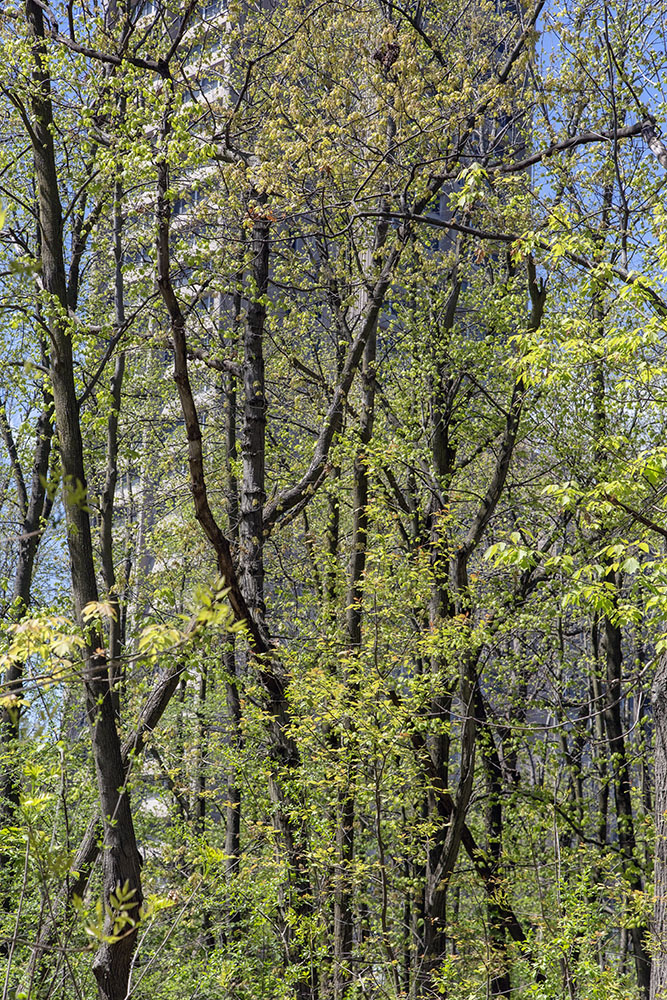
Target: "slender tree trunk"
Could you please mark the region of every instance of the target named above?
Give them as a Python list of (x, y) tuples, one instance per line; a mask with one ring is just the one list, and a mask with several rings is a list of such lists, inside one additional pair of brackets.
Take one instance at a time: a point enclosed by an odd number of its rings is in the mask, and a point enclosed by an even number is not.
[[(607, 616), (604, 620), (603, 647), (606, 658), (606, 683), (604, 711), (604, 719), (609, 749), (617, 818), (617, 832), (619, 845), (627, 866), (626, 878), (632, 891), (642, 893), (644, 888), (636, 853), (635, 829), (632, 802), (630, 769), (627, 757), (622, 716), (623, 689), (622, 684), (622, 639), (620, 627)], [(629, 931), (635, 963), (637, 979), (642, 997), (648, 1000), (651, 976), (651, 959), (646, 942), (648, 930), (645, 924), (633, 923)], [(620, 587), (620, 575), (610, 573), (608, 578), (618, 594)]]
[[(643, 892), (643, 883), (635, 854), (636, 845), (631, 790), (630, 770), (626, 752), (623, 719), (623, 673), (622, 632), (614, 617), (604, 615), (601, 622), (600, 645), (604, 660), (605, 684), (601, 707), (607, 742), (617, 816), (617, 834), (621, 852), (628, 866), (628, 884), (633, 891)], [(594, 363), (592, 393), (593, 413), (594, 462), (598, 476), (603, 477), (606, 462), (605, 437), (607, 431), (606, 392), (603, 361)], [(647, 926), (634, 924), (629, 930), (638, 984), (643, 1000), (648, 1000), (651, 976), (651, 958), (646, 944)], [(603, 210), (598, 241), (602, 255), (613, 191), (609, 184), (603, 192)], [(596, 325), (596, 337), (601, 342), (605, 334), (605, 314), (602, 300), (597, 294), (593, 303)], [(604, 582), (610, 589), (613, 604), (617, 603), (622, 583), (621, 576), (610, 568)]]
[(199, 688), (197, 696), (197, 747), (194, 782), (194, 798), (192, 812), (195, 828), (198, 834), (202, 835), (206, 828), (206, 790), (207, 786), (206, 767), (206, 754), (208, 735), (208, 727), (206, 718), (209, 677), (207, 660), (205, 656), (201, 662), (199, 678)]
[[(111, 383), (111, 409), (107, 421), (106, 473), (101, 503), (100, 518), (100, 548), (104, 583), (112, 613), (109, 623), (109, 680), (116, 717), (120, 719), (121, 692), (119, 688), (121, 681), (120, 641), (121, 627), (121, 605), (117, 589), (113, 550), (113, 521), (116, 489), (118, 476), (118, 425), (121, 401), (121, 392), (125, 369), (125, 351), (120, 351), (117, 357)], [(114, 300), (116, 329), (120, 330), (125, 325), (125, 310), (122, 247), (123, 213), (123, 193), (122, 182), (119, 176), (115, 182), (113, 212), (114, 254)]]
[(600, 646), (599, 623), (596, 615), (592, 623), (591, 634), (593, 658), (591, 670), (591, 688), (590, 707), (597, 749), (598, 791), (597, 835), (601, 844), (607, 845), (608, 839), (609, 784), (606, 743), (604, 737), (603, 698), (600, 682), (600, 673), (602, 658)]
[[(241, 791), (234, 768), (228, 774), (226, 816), (225, 850), (226, 860), (226, 876), (228, 887), (238, 873), (240, 862), (241, 796)], [(243, 747), (241, 727), (242, 716), (237, 677), (235, 650), (233, 646), (224, 653), (224, 664), (227, 676), (226, 687), (227, 710), (230, 721), (233, 752), (238, 753)], [(238, 920), (238, 914), (236, 910), (229, 910), (230, 934)]]
[[(240, 513), (238, 487), (234, 464), (237, 458), (237, 399), (235, 378), (228, 374), (225, 389), (225, 451), (227, 486), (227, 508), (229, 532), (234, 544), (238, 547)], [(237, 769), (232, 765), (227, 776), (225, 846), (225, 871), (229, 897), (233, 896), (233, 883), (239, 872), (241, 839), (241, 790), (237, 777)], [(230, 730), (230, 740), (234, 756), (242, 751), (243, 745), (241, 701), (239, 694), (239, 679), (234, 635), (230, 634), (227, 638), (223, 658), (226, 680), (226, 701)], [(227, 905), (225, 937), (235, 938), (240, 931), (240, 911), (238, 907)], [(242, 270), (237, 276), (238, 286), (233, 301), (233, 329), (238, 333), (242, 306), (240, 287), (243, 275)]]
[[(353, 510), (352, 543), (346, 604), (346, 641), (351, 653), (360, 653), (362, 641), (363, 580), (366, 564), (368, 537), (368, 512), (369, 488), (368, 449), (371, 443), (374, 423), (376, 333), (372, 332), (364, 353), (362, 372), (363, 385), (359, 432), (359, 448), (355, 456), (353, 474)], [(351, 961), (354, 919), (353, 914), (353, 886), (350, 872), (354, 857), (355, 793), (355, 756), (353, 752), (348, 762), (348, 770), (337, 793), (337, 813), (336, 834), (337, 860), (334, 895), (334, 996), (339, 1000), (345, 997), (352, 979)], [(347, 736), (354, 743), (353, 727), (348, 723), (337, 740), (342, 750)]]
[(489, 893), (487, 886), (487, 913), (488, 919), (490, 964), (489, 997), (509, 997), (511, 993), (509, 958), (507, 951), (506, 910), (502, 900), (506, 892), (502, 872), (503, 837), (504, 833), (503, 814), (503, 791), (502, 768), (493, 730), (489, 723), (486, 705), (478, 682), (475, 689), (475, 713), (480, 729), (479, 748), (486, 778), (487, 792), (486, 826), (487, 830), (487, 862), (492, 888)]
[[(448, 345), (455, 320), (461, 285), (455, 273), (451, 277), (451, 289), (440, 332), (433, 346), (430, 405), (433, 468), (443, 495), (443, 507), (447, 507), (456, 454), (453, 438), (454, 421), (453, 408), (459, 382), (451, 377), (448, 367)], [(441, 828), (427, 849), (423, 910), (423, 960), (420, 972), (419, 988), (422, 993), (431, 989), (431, 976), (447, 952), (447, 878), (439, 878), (447, 827), (442, 824), (441, 804), (431, 788), (426, 797), (425, 810)], [(432, 501), (430, 515), (430, 562), (433, 579), (429, 610), (429, 626), (434, 629), (454, 614), (454, 605), (450, 593), (449, 566), (446, 554), (447, 540), (444, 534), (438, 504)], [(440, 689), (430, 703), (429, 714), (434, 731), (429, 740), (430, 756), (441, 787), (446, 788), (449, 783), (450, 751), (450, 718), (455, 686), (440, 681)], [(430, 666), (432, 674), (443, 679), (447, 673), (447, 667), (442, 657), (433, 657)]]
[(264, 330), (266, 315), (265, 299), (268, 288), (270, 245), (268, 221), (258, 218), (254, 224), (250, 243), (251, 263), (251, 292), (248, 297), (247, 315), (244, 332), (244, 359), (243, 370), (244, 392), (244, 417), (242, 431), (242, 461), (241, 504), (239, 532), (239, 558), (242, 588), (247, 602), (257, 622), (263, 627), (265, 619), (264, 586), (264, 539), (263, 508), (266, 497), (265, 468), (266, 393), (264, 367)]
[[(18, 549), (18, 558), (12, 593), (13, 614), (16, 620), (22, 618), (29, 608), (35, 560), (50, 506), (46, 485), (53, 431), (52, 412), (52, 400), (49, 393), (44, 393), (44, 407), (35, 425), (35, 441), (29, 499), (18, 454), (13, 445), (12, 434), (3, 409), (0, 413), (6, 445), (15, 473), (24, 488), (18, 491), (22, 520)], [(20, 799), (21, 781), (18, 748), (23, 692), (23, 663), (15, 661), (6, 669), (2, 685), (3, 701), (0, 711), (0, 827), (13, 826)], [(0, 849), (0, 869), (6, 874), (13, 866), (12, 855)], [(10, 892), (3, 895), (1, 907), (7, 912), (14, 910), (15, 902)]]
[(667, 1000), (667, 654), (659, 658), (652, 689), (654, 745), (655, 833), (656, 831), (654, 866), (654, 903), (652, 927), (653, 955), (650, 984), (650, 1000)]
[[(207, 657), (203, 657), (200, 666), (199, 687), (197, 701), (197, 742), (195, 766), (194, 797), (192, 813), (195, 831), (199, 837), (204, 837), (206, 833), (207, 809), (207, 795), (208, 745), (209, 725), (207, 717), (207, 702), (209, 686), (212, 682), (209, 672)], [(210, 909), (204, 905), (201, 921), (202, 932), (199, 939), (206, 952), (211, 952), (216, 944), (212, 929), (212, 919)]]

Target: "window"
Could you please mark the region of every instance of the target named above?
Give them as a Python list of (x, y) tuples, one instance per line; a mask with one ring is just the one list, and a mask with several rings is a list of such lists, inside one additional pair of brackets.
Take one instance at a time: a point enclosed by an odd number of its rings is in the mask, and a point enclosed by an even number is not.
[(137, 5), (139, 17), (151, 16), (157, 14), (159, 9), (158, 0), (141, 0), (141, 2)]
[(204, 48), (204, 44), (200, 42), (193, 45), (189, 51), (187, 57), (186, 62), (188, 66), (194, 65), (198, 65), (201, 61)]
[(134, 265), (152, 261), (151, 249), (148, 247), (134, 245), (136, 246), (126, 249), (123, 255), (123, 262), (129, 265)]
[(199, 85), (203, 94), (207, 94), (214, 90), (218, 89), (222, 84), (221, 78), (217, 76), (204, 76), (199, 79)]
[(226, 0), (203, 0), (200, 12), (202, 18), (207, 19), (213, 17), (226, 9)]
[[(186, 214), (199, 204), (204, 199), (204, 192), (199, 188), (192, 188), (187, 190), (173, 201), (172, 208), (172, 217), (178, 217)], [(215, 85), (219, 85), (220, 81), (216, 78)]]
[(172, 281), (175, 288), (185, 288), (191, 283), (191, 279), (195, 271), (194, 267), (186, 265), (180, 265), (175, 260), (174, 265), (174, 273)]
[(197, 303), (197, 308), (200, 312), (207, 313), (215, 312), (215, 297), (214, 293), (208, 292), (200, 296)]
[(187, 203), (185, 197), (179, 197), (173, 202), (172, 211), (172, 217), (179, 216), (183, 214), (187, 211)]

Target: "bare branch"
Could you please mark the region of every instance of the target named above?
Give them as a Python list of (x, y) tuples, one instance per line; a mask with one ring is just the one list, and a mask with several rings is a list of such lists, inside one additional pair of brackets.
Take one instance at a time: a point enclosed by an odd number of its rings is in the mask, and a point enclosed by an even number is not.
[(25, 518), (28, 508), (28, 500), (25, 480), (18, 452), (11, 428), (7, 416), (4, 401), (0, 405), (0, 433), (5, 443), (17, 489), (20, 510), (23, 518)]

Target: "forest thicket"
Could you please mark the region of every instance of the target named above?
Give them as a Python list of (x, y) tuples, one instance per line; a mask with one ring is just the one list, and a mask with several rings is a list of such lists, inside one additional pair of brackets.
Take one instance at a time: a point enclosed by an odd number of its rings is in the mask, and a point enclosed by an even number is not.
[(660, 132), (667, 124), (667, 3), (663, 0), (180, 0), (3, 0), (0, 20), (0, 987), (8, 998), (199, 1000), (482, 1000), (666, 1000), (667, 990), (667, 151)]

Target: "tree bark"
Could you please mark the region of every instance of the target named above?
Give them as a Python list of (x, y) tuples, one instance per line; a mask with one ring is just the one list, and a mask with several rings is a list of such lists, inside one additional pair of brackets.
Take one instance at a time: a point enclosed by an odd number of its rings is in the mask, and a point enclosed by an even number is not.
[[(446, 510), (456, 454), (453, 438), (454, 422), (453, 409), (460, 380), (452, 378), (448, 369), (447, 349), (455, 321), (461, 286), (455, 268), (450, 277), (450, 290), (441, 325), (440, 337), (435, 338), (431, 359), (431, 396), (430, 400), (431, 454), (434, 472), (443, 498), (442, 506)], [(441, 828), (428, 846), (422, 907), (423, 925), (423, 953), (418, 986), (420, 993), (431, 990), (431, 976), (445, 955), (447, 946), (447, 876), (436, 882), (440, 870), (447, 828), (442, 822), (441, 804), (431, 789), (425, 797), (423, 811), (434, 818)], [(433, 500), (430, 507), (429, 555), (432, 577), (429, 611), (429, 627), (434, 629), (455, 613), (450, 587), (450, 566), (445, 555), (447, 540), (442, 530), (440, 504)], [(455, 684), (443, 683), (430, 703), (428, 711), (434, 730), (429, 739), (430, 758), (441, 787), (448, 787), (451, 743), (449, 727)], [(444, 657), (436, 656), (431, 659), (430, 668), (433, 675), (444, 677), (447, 671)]]
[[(429, 989), (430, 978), (446, 951), (446, 890), (464, 835), (466, 815), (473, 787), (478, 729), (475, 702), (479, 682), (476, 669), (477, 653), (471, 649), (460, 654), (458, 694), (461, 705), (459, 776), (455, 798), (440, 840), (429, 855), (424, 896), (424, 957), (420, 979), (422, 995)], [(495, 511), (504, 489), (518, 434), (526, 390), (524, 376), (520, 373), (513, 388), (507, 410), (503, 434), (489, 484), (463, 540), (449, 562), (449, 581), (442, 608), (449, 616), (453, 612), (463, 620), (468, 619), (471, 613), (468, 574), (469, 559), (479, 544)], [(537, 279), (534, 262), (529, 258), (527, 262), (527, 280), (531, 309), (528, 319), (528, 328), (535, 331), (541, 323), (546, 297), (546, 284)], [(445, 426), (440, 405), (435, 409), (441, 427), (433, 461), (446, 472), (444, 465), (450, 445), (443, 437)], [(455, 283), (449, 304), (449, 326), (453, 324), (458, 295)], [(447, 779), (443, 760), (434, 760), (439, 783)], [(507, 989), (506, 978), (502, 975), (495, 981), (495, 989)], [(498, 879), (493, 866), (487, 866), (491, 883)], [(502, 926), (498, 924), (498, 938), (505, 935)], [(439, 799), (438, 809), (443, 810), (443, 800)]]

